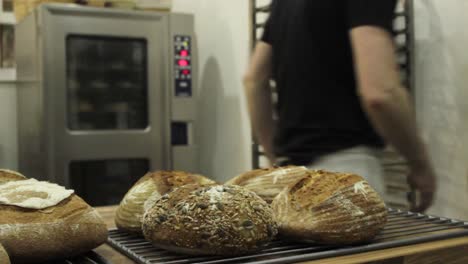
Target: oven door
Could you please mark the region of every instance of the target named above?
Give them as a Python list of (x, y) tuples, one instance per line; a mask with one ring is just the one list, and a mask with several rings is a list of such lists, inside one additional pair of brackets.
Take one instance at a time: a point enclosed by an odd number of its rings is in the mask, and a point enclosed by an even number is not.
[(168, 40), (168, 16), (144, 12), (107, 10), (95, 8), (48, 5), (41, 10), (42, 30), (44, 41), (44, 89), (46, 105), (46, 135), (49, 152), (48, 176), (58, 183), (77, 189), (77, 193), (89, 197), (98, 193), (104, 197), (109, 191), (107, 203), (115, 202), (126, 192), (133, 182), (149, 170), (166, 169), (170, 163), (170, 143), (168, 139), (169, 120), (167, 92), (167, 73), (168, 57), (163, 51), (167, 50)]

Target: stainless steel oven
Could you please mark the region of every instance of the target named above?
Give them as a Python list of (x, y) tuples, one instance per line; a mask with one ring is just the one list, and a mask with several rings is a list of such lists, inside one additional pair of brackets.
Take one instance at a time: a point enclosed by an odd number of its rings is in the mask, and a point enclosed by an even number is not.
[(118, 202), (134, 181), (150, 170), (165, 169), (177, 169), (197, 172), (197, 144), (194, 134), (196, 126), (196, 42), (192, 15), (186, 14), (115, 10), (55, 4), (41, 6), (16, 26), (16, 51), (18, 78), (19, 169), (25, 174), (39, 179), (53, 181), (71, 188), (93, 205), (112, 204)]

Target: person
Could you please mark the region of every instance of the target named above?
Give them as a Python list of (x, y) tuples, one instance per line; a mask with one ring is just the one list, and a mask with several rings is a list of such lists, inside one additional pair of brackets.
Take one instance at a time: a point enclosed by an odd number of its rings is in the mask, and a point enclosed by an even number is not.
[[(321, 1), (299, 0), (273, 0), (270, 14), (260, 41), (256, 45), (247, 70), (243, 80), (253, 133), (272, 165), (305, 165), (310, 168), (361, 174), (379, 192), (383, 195), (384, 187), (379, 155), (385, 144), (390, 144), (406, 158), (411, 171), (408, 177), (409, 184), (420, 196), (419, 202), (411, 209), (420, 212), (425, 211), (432, 203), (436, 186), (435, 175), (425, 146), (417, 131), (416, 122), (409, 94), (400, 81), (392, 33), (393, 14), (396, 4), (395, 0), (333, 0)], [(275, 81), (278, 95), (278, 101), (274, 110), (269, 82), (271, 78)], [(278, 118), (274, 120), (274, 112)]]

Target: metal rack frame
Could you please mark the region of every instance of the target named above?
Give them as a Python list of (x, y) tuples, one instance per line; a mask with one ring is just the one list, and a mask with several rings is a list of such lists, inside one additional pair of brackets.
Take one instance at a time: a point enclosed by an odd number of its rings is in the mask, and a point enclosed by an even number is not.
[[(258, 23), (257, 15), (261, 13), (269, 14), (270, 10), (270, 5), (262, 6), (258, 6), (258, 0), (249, 0), (250, 16), (250, 32), (251, 30), (250, 39), (250, 45), (252, 50), (254, 49), (258, 39), (257, 35), (259, 29), (260, 31), (265, 26), (265, 22)], [(265, 156), (263, 152), (260, 150), (260, 146), (256, 143), (254, 137), (252, 137), (252, 168), (256, 169), (260, 168), (260, 157)]]
[(64, 259), (60, 259), (49, 261), (42, 264), (112, 264), (112, 263), (99, 254), (94, 251), (91, 251), (84, 254), (77, 256), (69, 258)]

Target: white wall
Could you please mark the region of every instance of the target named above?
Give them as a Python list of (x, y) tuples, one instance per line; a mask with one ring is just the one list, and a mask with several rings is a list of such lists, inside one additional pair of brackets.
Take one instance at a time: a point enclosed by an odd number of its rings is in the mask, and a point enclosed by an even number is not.
[(416, 34), (416, 105), (419, 124), (429, 145), (439, 179), (439, 189), (435, 205), (431, 212), (435, 214), (462, 219), (468, 219), (468, 208), (465, 203), (468, 199), (468, 76), (468, 35), (466, 27), (468, 20), (466, 13), (468, 9), (468, 0), (415, 0)]
[(200, 130), (201, 134), (200, 143), (201, 150), (200, 161), (202, 173), (219, 181), (223, 181), (251, 168), (250, 138), (251, 138), (241, 80), (247, 65), (249, 54), (249, 32), (248, 1), (216, 0), (174, 0), (173, 11), (191, 13), (195, 14), (195, 24), (199, 47), (200, 105)]
[(0, 83), (0, 168), (8, 168), (13, 170), (17, 169), (17, 136), (16, 113), (16, 91), (14, 83)]

